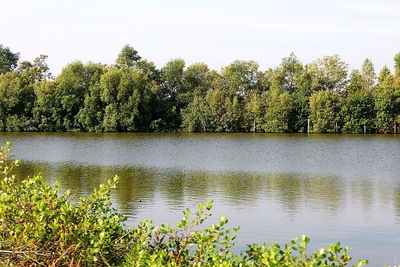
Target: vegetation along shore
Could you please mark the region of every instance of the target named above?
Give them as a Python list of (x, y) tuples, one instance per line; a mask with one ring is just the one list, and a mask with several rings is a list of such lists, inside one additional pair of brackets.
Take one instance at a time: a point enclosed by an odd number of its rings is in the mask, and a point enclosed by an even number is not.
[(47, 55), (40, 55), (32, 61), (19, 61), (19, 53), (15, 53), (5, 46), (0, 45), (0, 131), (27, 131), (144, 132), (264, 132), (375, 133), (397, 133), (400, 120), (400, 53), (394, 57), (394, 71), (384, 66), (377, 74), (371, 61), (367, 59), (363, 62), (361, 70), (349, 70), (348, 65), (336, 55), (323, 57), (308, 64), (303, 64), (292, 54), (283, 59), (279, 66), (262, 71), (255, 61), (236, 61), (218, 71), (212, 70), (204, 63), (196, 63), (186, 67), (184, 59), (172, 59), (159, 70), (153, 63), (143, 59), (133, 47), (125, 45), (113, 64), (73, 62), (64, 67), (58, 76), (53, 77), (46, 62)]

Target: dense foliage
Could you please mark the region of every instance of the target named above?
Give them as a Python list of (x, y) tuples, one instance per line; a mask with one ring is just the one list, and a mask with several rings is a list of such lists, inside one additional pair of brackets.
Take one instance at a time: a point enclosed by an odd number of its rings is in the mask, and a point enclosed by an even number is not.
[(75, 205), (70, 202), (70, 192), (60, 193), (57, 187), (53, 188), (46, 183), (41, 176), (37, 176), (19, 181), (9, 173), (18, 165), (19, 161), (10, 161), (8, 153), (11, 149), (7, 146), (1, 150), (1, 170), (0, 194), (0, 266), (17, 266), (36, 265), (55, 266), (70, 265), (74, 266), (98, 263), (113, 265), (123, 262), (123, 258), (133, 242), (131, 230), (127, 230), (122, 226), (125, 219), (110, 206), (110, 189), (116, 186), (116, 178), (107, 185), (102, 185), (89, 196), (80, 199)]
[(41, 55), (32, 61), (19, 62), (19, 54), (0, 44), (0, 131), (79, 131), (102, 132), (161, 131), (214, 132), (299, 132), (388, 133), (397, 132), (397, 125), (400, 121), (400, 53), (394, 57), (394, 72), (385, 66), (377, 76), (372, 63), (368, 58), (363, 62), (361, 70), (353, 70), (349, 73), (348, 65), (337, 56), (326, 56), (308, 64), (301, 63), (294, 54), (284, 58), (278, 67), (261, 71), (255, 61), (236, 61), (216, 72), (203, 63), (196, 63), (186, 67), (183, 59), (173, 59), (159, 70), (153, 63), (141, 58), (135, 49), (128, 45), (124, 46), (113, 65), (74, 62), (64, 67), (58, 77), (52, 77), (46, 62), (46, 56)]
[[(353, 258), (347, 253), (351, 250), (337, 243), (313, 253), (308, 253), (307, 248), (310, 238), (303, 236), (283, 246), (277, 244), (249, 245), (247, 251), (239, 254), (232, 253), (232, 248), (235, 244), (236, 233), (238, 229), (227, 229), (228, 220), (223, 215), (217, 223), (201, 229), (202, 225), (209, 216), (212, 203), (201, 204), (196, 212), (192, 213), (189, 209), (184, 211), (184, 217), (173, 227), (165, 225), (154, 227), (150, 221), (145, 220), (132, 228), (128, 228), (123, 224), (126, 218), (111, 207), (110, 191), (117, 183), (117, 178), (94, 190), (93, 194), (72, 203), (70, 192), (61, 193), (58, 189), (48, 185), (40, 175), (21, 180), (11, 175), (12, 171), (20, 162), (11, 159), (9, 143), (0, 152), (0, 266), (25, 266), (29, 265), (46, 266), (289, 266), (347, 266)], [(357, 266), (363, 266), (369, 262), (360, 259)]]

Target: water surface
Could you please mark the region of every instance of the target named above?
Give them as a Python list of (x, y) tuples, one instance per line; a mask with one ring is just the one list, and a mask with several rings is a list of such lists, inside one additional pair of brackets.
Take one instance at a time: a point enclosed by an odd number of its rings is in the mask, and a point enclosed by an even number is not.
[(41, 172), (50, 183), (58, 179), (61, 189), (72, 189), (76, 197), (87, 194), (100, 183), (118, 174), (120, 178), (120, 185), (113, 195), (116, 207), (129, 217), (129, 225), (145, 218), (152, 219), (157, 224), (165, 222), (172, 223), (180, 218), (184, 207), (193, 207), (206, 200), (213, 199), (214, 205), (212, 223), (219, 215), (229, 216), (231, 227), (240, 226), (237, 250), (244, 250), (246, 243), (259, 242), (286, 242), (296, 236), (306, 234), (312, 238), (312, 248), (320, 247), (338, 241), (353, 248), (352, 256), (369, 258), (373, 266), (400, 263), (400, 137), (393, 135), (308, 135), (274, 134), (151, 134), (25, 133), (1, 133), (0, 142), (12, 141), (15, 154), (25, 162), (19, 170), (19, 175), (26, 176)]

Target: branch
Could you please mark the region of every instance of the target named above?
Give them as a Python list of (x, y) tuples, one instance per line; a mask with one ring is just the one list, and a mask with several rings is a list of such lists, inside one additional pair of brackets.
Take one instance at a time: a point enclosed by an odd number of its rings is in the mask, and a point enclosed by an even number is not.
[(4, 250), (0, 250), (0, 253), (17, 254), (33, 254), (35, 255), (48, 257), (50, 255), (41, 253), (34, 251), (14, 251)]

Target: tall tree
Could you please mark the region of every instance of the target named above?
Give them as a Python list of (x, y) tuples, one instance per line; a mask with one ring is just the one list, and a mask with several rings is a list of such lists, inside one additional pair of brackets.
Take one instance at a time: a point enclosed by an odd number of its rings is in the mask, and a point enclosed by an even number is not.
[(338, 93), (330, 90), (319, 91), (310, 96), (310, 117), (313, 129), (313, 132), (322, 133), (328, 133), (338, 131), (336, 126), (339, 121), (339, 113), (340, 109)]
[(46, 61), (48, 57), (47, 55), (40, 55), (34, 59), (33, 62), (27, 61), (25, 61), (21, 62), (18, 68), (18, 72), (21, 74), (22, 78), (27, 84), (31, 84), (42, 81), (46, 79), (51, 79), (52, 77), (49, 66), (48, 65)]
[(182, 105), (183, 110), (187, 105), (193, 101), (195, 96), (201, 96), (205, 97), (208, 91), (212, 88), (212, 84), (214, 79), (217, 75), (215, 71), (211, 72), (206, 64), (202, 63), (194, 63), (185, 70), (183, 74), (183, 83), (185, 87), (185, 92), (180, 94), (180, 101)]
[(289, 132), (289, 123), (291, 111), (292, 103), (291, 95), (287, 92), (281, 93), (277, 90), (273, 90), (266, 93), (267, 97), (266, 98), (266, 109), (264, 117), (264, 122), (261, 127), (266, 132), (278, 132), (280, 133), (285, 132)]
[(217, 88), (211, 90), (207, 93), (206, 100), (208, 104), (209, 108), (210, 123), (209, 130), (215, 132), (221, 132), (225, 131), (224, 125), (224, 116), (226, 112), (226, 107), (225, 103), (227, 95), (229, 94), (225, 91), (221, 89)]
[(294, 53), (290, 53), (289, 57), (283, 58), (278, 71), (280, 78), (280, 86), (283, 91), (287, 92), (292, 93), (299, 90), (300, 86), (301, 75), (303, 71), (303, 66), (299, 60), (297, 58)]
[(211, 71), (206, 64), (202, 63), (194, 63), (187, 68), (184, 72), (184, 77), (185, 85), (188, 89), (186, 91), (192, 94), (198, 92), (205, 96), (207, 92), (211, 89), (213, 80), (217, 75), (215, 71)]
[(347, 88), (346, 86), (346, 91), (351, 94), (352, 93), (363, 90), (365, 88), (366, 84), (365, 80), (359, 70), (355, 69), (351, 71), (349, 82)]
[(241, 103), (239, 101), (238, 96), (232, 96), (234, 97), (227, 96), (224, 103), (225, 109), (226, 111), (223, 117), (223, 127), (225, 132), (238, 132), (242, 131), (243, 128), (242, 123), (243, 123)]
[(261, 73), (259, 70), (259, 65), (254, 61), (240, 61), (238, 60), (227, 66), (222, 68), (221, 73), (221, 88), (242, 97), (247, 95), (250, 91), (259, 87)]
[(85, 66), (85, 70), (86, 76), (88, 80), (88, 84), (86, 87), (84, 98), (83, 105), (80, 109), (77, 115), (80, 124), (83, 130), (92, 132), (94, 131), (99, 132), (103, 130), (102, 125), (104, 113), (105, 106), (101, 99), (102, 88), (100, 84), (101, 78), (109, 69), (100, 64), (90, 63)]
[(18, 119), (19, 115), (23, 112), (24, 107), (21, 105), (23, 100), (22, 96), (24, 89), (24, 87), (19, 75), (15, 72), (9, 72), (0, 76), (0, 131), (20, 131), (22, 127), (22, 123), (18, 123)]
[(262, 128), (262, 124), (264, 120), (265, 108), (266, 105), (265, 96), (266, 93), (261, 93), (257, 90), (254, 90), (246, 99), (244, 106), (244, 111), (245, 127), (248, 131), (259, 132), (263, 131)]
[(57, 93), (56, 83), (52, 81), (45, 80), (40, 82), (39, 82), (34, 85), (35, 96), (36, 98), (35, 105), (33, 109), (33, 116), (37, 130), (42, 131), (50, 132), (55, 131), (64, 131), (63, 123), (63, 119), (62, 115), (60, 111), (62, 108), (61, 103), (58, 92)]
[(56, 101), (60, 101), (61, 107), (59, 111), (63, 121), (62, 126), (64, 131), (79, 131), (83, 129), (79, 118), (79, 112), (84, 105), (85, 94), (88, 90), (88, 88), (98, 81), (100, 77), (98, 70), (95, 68), (89, 67), (78, 61), (70, 64), (63, 68), (61, 74), (54, 80), (56, 87)]
[(187, 108), (182, 110), (182, 130), (190, 132), (204, 132), (209, 131), (210, 121), (209, 107), (204, 97), (200, 95), (196, 95), (193, 100), (188, 106)]
[(396, 54), (394, 58), (395, 68), (395, 75), (396, 77), (400, 77), (400, 52)]
[(308, 120), (310, 111), (309, 110), (309, 97), (307, 93), (308, 92), (301, 90), (303, 91), (296, 92), (292, 94), (291, 95), (291, 106), (289, 122), (289, 131), (294, 133), (301, 132), (307, 132)]
[(1, 44), (0, 45), (0, 74), (1, 74), (12, 71), (13, 70), (17, 67), (20, 55), (19, 53), (15, 53), (11, 51), (9, 47), (6, 47)]
[(162, 123), (168, 127), (167, 131), (175, 131), (180, 128), (181, 122), (180, 110), (187, 107), (187, 103), (186, 99), (182, 99), (181, 95), (185, 94), (187, 92), (187, 88), (185, 85), (184, 75), (185, 61), (182, 59), (175, 59), (168, 62), (161, 70), (161, 75), (160, 73), (161, 81), (159, 95), (160, 99), (163, 103), (162, 119), (165, 123)]
[(365, 59), (362, 65), (362, 69), (361, 74), (362, 72), (363, 85), (364, 89), (368, 89), (375, 85), (377, 77), (375, 71), (372, 61), (367, 58), (368, 59)]
[(315, 61), (308, 66), (308, 71), (312, 78), (312, 87), (314, 91), (325, 90), (340, 91), (345, 89), (347, 82), (347, 75), (348, 65), (340, 59), (338, 55), (334, 55), (332, 56), (326, 56), (322, 58)]
[(392, 88), (394, 77), (391, 72), (389, 68), (385, 65), (380, 72), (378, 79), (379, 81), (378, 87), (382, 89)]
[(139, 61), (141, 58), (136, 50), (131, 46), (127, 44), (122, 47), (121, 51), (118, 55), (117, 59), (116, 60), (116, 66), (120, 68), (126, 67), (127, 68), (132, 68), (135, 64), (135, 62)]
[(364, 126), (368, 132), (373, 132), (375, 128), (374, 121), (375, 117), (374, 100), (372, 94), (368, 92), (363, 92), (357, 91), (352, 93), (345, 98), (345, 102), (342, 106), (343, 122), (344, 120), (343, 131), (345, 133), (351, 133), (355, 134), (364, 132)]
[(383, 133), (392, 132), (394, 128), (394, 123), (398, 122), (398, 117), (400, 113), (400, 91), (398, 90), (383, 89), (378, 92), (375, 98), (376, 121), (375, 119), (376, 126), (379, 132)]

